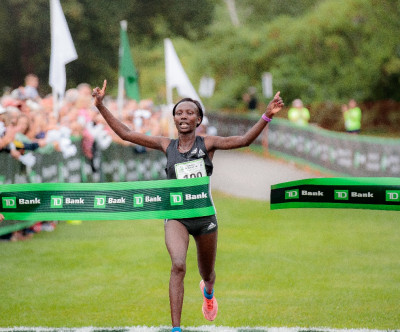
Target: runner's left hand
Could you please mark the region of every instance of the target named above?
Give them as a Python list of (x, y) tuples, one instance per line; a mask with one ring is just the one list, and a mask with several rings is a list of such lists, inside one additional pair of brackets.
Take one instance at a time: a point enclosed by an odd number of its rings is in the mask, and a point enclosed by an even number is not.
[(282, 109), (284, 105), (282, 98), (280, 96), (280, 91), (278, 91), (274, 97), (273, 99), (268, 105), (265, 113), (267, 117), (272, 118), (273, 114), (274, 115)]

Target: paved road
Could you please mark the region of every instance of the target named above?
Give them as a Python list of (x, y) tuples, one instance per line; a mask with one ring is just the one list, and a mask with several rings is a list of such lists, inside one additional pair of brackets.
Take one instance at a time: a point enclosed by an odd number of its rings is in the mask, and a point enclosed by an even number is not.
[(304, 170), (297, 167), (286, 162), (259, 156), (249, 153), (234, 151), (224, 151), (218, 150), (213, 157), (214, 171), (211, 180), (212, 189), (224, 192), (235, 196), (269, 201), (270, 195), (271, 185), (284, 182), (310, 178), (322, 177), (319, 174)]

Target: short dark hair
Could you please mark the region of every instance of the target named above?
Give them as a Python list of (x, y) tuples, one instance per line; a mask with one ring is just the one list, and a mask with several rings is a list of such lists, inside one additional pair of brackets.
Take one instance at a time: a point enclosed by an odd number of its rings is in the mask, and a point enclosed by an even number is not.
[(195, 104), (198, 110), (198, 113), (201, 118), (201, 120), (197, 127), (200, 125), (203, 120), (203, 110), (201, 105), (200, 102), (191, 98), (183, 98), (174, 105), (173, 110), (173, 116), (175, 116), (175, 112), (178, 105), (183, 102), (191, 102)]

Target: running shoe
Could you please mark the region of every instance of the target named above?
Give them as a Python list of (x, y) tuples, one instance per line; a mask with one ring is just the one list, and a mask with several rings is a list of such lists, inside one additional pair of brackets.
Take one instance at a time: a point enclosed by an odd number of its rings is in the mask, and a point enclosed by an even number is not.
[(205, 290), (205, 284), (203, 280), (201, 280), (200, 284), (200, 288), (203, 296), (203, 300), (202, 311), (204, 316), (207, 320), (211, 321), (215, 320), (216, 317), (218, 312), (218, 304), (216, 299), (214, 295), (211, 299), (207, 299), (204, 294)]

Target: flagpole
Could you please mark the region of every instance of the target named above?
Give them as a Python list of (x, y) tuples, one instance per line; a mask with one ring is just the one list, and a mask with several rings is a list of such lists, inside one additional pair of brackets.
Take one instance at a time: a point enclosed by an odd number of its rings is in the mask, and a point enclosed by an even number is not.
[[(119, 71), (118, 84), (118, 94), (117, 101), (119, 118), (122, 119), (122, 112), (124, 100), (124, 77), (121, 75), (121, 71)], [(122, 40), (120, 40), (119, 55), (119, 68), (121, 68), (121, 66), (123, 50)], [(120, 26), (122, 30), (127, 31), (127, 22), (126, 20), (122, 20), (121, 22), (120, 20)]]
[(118, 114), (119, 118), (122, 119), (122, 113), (124, 101), (124, 77), (121, 77), (121, 75), (118, 79), (118, 94), (117, 98)]
[(53, 113), (56, 118), (58, 118), (58, 96), (56, 91), (54, 90), (56, 89), (52, 89), (53, 103)]

